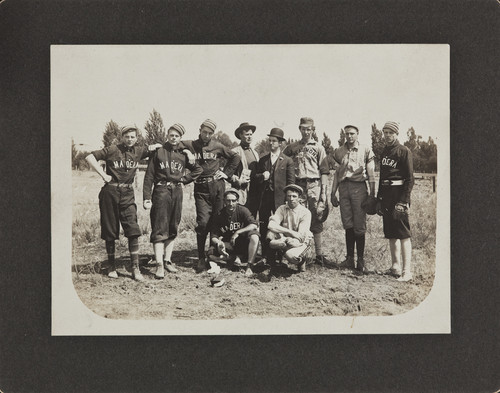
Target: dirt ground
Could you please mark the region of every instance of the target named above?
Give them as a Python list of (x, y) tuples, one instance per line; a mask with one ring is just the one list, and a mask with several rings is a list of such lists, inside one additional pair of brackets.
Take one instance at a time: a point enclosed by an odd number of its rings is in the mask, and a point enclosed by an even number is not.
[[(254, 276), (246, 277), (242, 270), (222, 269), (220, 275), (225, 279), (225, 285), (214, 289), (210, 283), (211, 275), (205, 272), (196, 275), (191, 257), (196, 257), (196, 239), (188, 221), (183, 223), (184, 230), (178, 237), (172, 259), (177, 265), (179, 272), (166, 274), (165, 280), (154, 279), (155, 266), (149, 262), (152, 258), (152, 249), (145, 224), (149, 219), (141, 207), (138, 211), (139, 221), (144, 229), (145, 234), (139, 238), (142, 270), (146, 281), (138, 282), (132, 280), (126, 239), (122, 238), (117, 244), (117, 260), (119, 279), (112, 279), (100, 273), (100, 266), (105, 264), (106, 255), (103, 241), (99, 239), (97, 195), (100, 183), (96, 182), (93, 174), (77, 176), (76, 183), (83, 187), (86, 200), (74, 198), (74, 219), (79, 217), (79, 208), (87, 221), (91, 215), (94, 221), (89, 225), (96, 234), (87, 242), (74, 240), (79, 237), (74, 222), (73, 247), (73, 283), (80, 298), (87, 307), (100, 316), (116, 319), (180, 319), (191, 320), (317, 316), (343, 316), (396, 315), (411, 310), (425, 299), (433, 285), (435, 266), (434, 239), (419, 242), (419, 235), (424, 235), (428, 228), (415, 226), (416, 236), (413, 254), (414, 265), (412, 282), (402, 283), (383, 273), (390, 267), (388, 244), (381, 233), (381, 220), (376, 216), (369, 216), (368, 223), (366, 260), (370, 274), (360, 275), (350, 270), (309, 264), (305, 272), (298, 273), (295, 266), (284, 267), (271, 275), (269, 269), (256, 269)], [(323, 235), (326, 254), (336, 263), (343, 259), (344, 251), (343, 231), (337, 210), (331, 212)], [(194, 204), (187, 191), (185, 195), (184, 208), (187, 217), (192, 221)], [(428, 185), (416, 187), (418, 192), (428, 193)], [(429, 214), (428, 199), (421, 208)], [(142, 204), (140, 193), (136, 193), (138, 207)]]

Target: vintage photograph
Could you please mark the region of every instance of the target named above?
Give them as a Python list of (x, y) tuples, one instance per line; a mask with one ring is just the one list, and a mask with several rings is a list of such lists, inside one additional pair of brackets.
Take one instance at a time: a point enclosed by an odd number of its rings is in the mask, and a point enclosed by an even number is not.
[(450, 66), (448, 45), (51, 45), (52, 299), (52, 335), (188, 334), (335, 334), (450, 333), (450, 239), (449, 212)]

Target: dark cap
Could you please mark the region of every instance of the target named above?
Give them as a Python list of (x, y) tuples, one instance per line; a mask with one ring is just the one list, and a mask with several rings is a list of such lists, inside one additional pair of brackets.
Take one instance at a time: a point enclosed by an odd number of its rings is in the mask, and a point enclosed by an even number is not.
[(300, 120), (299, 128), (301, 126), (314, 126), (314, 122), (312, 118), (308, 117), (302, 117)]
[(276, 137), (278, 140), (285, 141), (284, 134), (283, 130), (279, 128), (272, 128), (270, 132), (267, 136), (270, 137)]

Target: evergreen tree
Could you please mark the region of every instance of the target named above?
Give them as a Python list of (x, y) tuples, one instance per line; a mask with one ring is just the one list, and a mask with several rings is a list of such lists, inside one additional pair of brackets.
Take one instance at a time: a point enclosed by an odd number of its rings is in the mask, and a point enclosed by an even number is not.
[(164, 126), (162, 118), (159, 112), (157, 112), (153, 107), (153, 111), (150, 113), (150, 117), (143, 128), (146, 130), (145, 141), (148, 145), (159, 143), (164, 144), (167, 140), (167, 135), (166, 130)]
[(224, 145), (230, 148), (233, 148), (239, 145), (239, 142), (232, 141), (230, 137), (226, 133), (221, 130), (216, 132), (212, 138), (218, 141)]
[(376, 125), (375, 122), (372, 126), (371, 138), (372, 144), (372, 150), (376, 158), (375, 160), (375, 164), (376, 170), (379, 170), (380, 166), (381, 156), (384, 146), (385, 145), (383, 139), (383, 132), (380, 130), (378, 130)]
[(338, 143), (339, 147), (345, 144), (345, 132), (343, 128), (341, 128), (340, 133), (340, 137), (338, 141)]
[(323, 133), (322, 147), (323, 146), (324, 147), (327, 157), (330, 170), (335, 169), (337, 165), (336, 166), (336, 161), (334, 160), (333, 155), (335, 150), (331, 144), (331, 140), (326, 133)]
[(118, 144), (121, 138), (121, 135), (120, 128), (117, 123), (112, 120), (111, 120), (106, 124), (102, 140), (104, 147), (108, 147), (114, 144)]

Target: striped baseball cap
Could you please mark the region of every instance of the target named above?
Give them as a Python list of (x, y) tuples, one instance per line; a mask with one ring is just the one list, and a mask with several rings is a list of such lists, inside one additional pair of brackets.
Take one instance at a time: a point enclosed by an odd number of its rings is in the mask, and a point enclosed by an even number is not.
[(213, 131), (215, 132), (217, 126), (215, 122), (213, 120), (207, 119), (201, 124), (201, 127), (205, 126), (209, 128)]
[(175, 124), (169, 127), (169, 131), (171, 129), (173, 129), (179, 132), (182, 137), (185, 133), (185, 129), (182, 124), (178, 123)]
[(383, 131), (385, 129), (395, 132), (397, 134), (399, 134), (399, 123), (391, 121), (387, 121), (383, 127)]
[(129, 125), (121, 127), (120, 132), (121, 130), (121, 135), (123, 135), (128, 132), (133, 131), (138, 131), (137, 127)]

